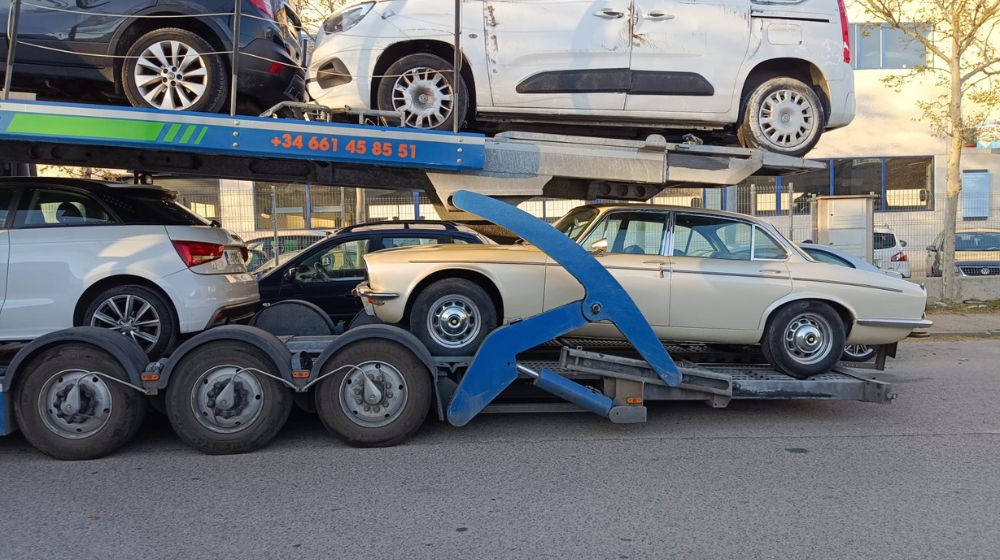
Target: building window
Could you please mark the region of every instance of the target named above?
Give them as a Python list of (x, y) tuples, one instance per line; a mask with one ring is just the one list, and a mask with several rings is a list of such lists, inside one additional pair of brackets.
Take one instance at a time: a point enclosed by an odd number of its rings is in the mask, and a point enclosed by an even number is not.
[(831, 194), (831, 174), (829, 169), (823, 169), (790, 175), (782, 176), (782, 208), (785, 213), (789, 207), (794, 208), (794, 214), (810, 214), (810, 201), (817, 196), (826, 196)]
[[(855, 69), (908, 69), (926, 65), (928, 60), (926, 47), (902, 30), (878, 23), (856, 23), (849, 26), (850, 40), (853, 54), (852, 64)], [(910, 23), (905, 25), (920, 32), (922, 36), (930, 39), (932, 28), (929, 24)]]
[(968, 170), (962, 172), (962, 189), (961, 193), (962, 215), (963, 220), (987, 220), (990, 216), (990, 173), (986, 170)]
[(354, 190), (340, 187), (318, 186), (311, 186), (310, 190), (312, 215), (311, 220), (311, 226), (315, 229), (332, 229), (345, 226), (348, 220), (354, 213)]
[(833, 160), (833, 195), (872, 195), (875, 199), (874, 207), (879, 210), (882, 206), (883, 160), (879, 158), (853, 158)]
[(885, 158), (885, 196), (883, 209), (889, 211), (912, 210), (934, 210), (934, 174), (933, 157), (915, 157)]
[(778, 214), (777, 196), (779, 177), (763, 176), (753, 176), (740, 183), (737, 187), (737, 211), (745, 214), (765, 216)]
[[(308, 229), (307, 191), (302, 185), (274, 184), (260, 182), (254, 184), (254, 199), (257, 230), (295, 230)], [(272, 198), (272, 185), (275, 190)]]
[(205, 219), (221, 221), (219, 210), (220, 206), (219, 180), (211, 179), (174, 177), (157, 177), (154, 182), (159, 186), (177, 192), (177, 201)]

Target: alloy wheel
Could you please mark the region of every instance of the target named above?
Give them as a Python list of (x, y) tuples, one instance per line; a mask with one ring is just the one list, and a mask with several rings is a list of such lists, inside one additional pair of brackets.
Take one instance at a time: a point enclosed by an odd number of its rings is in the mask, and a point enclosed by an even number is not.
[(208, 86), (208, 70), (204, 55), (185, 43), (174, 40), (166, 40), (150, 44), (139, 56), (133, 71), (133, 80), (140, 94), (147, 103), (156, 108), (169, 110), (190, 108), (204, 97)]
[(91, 319), (90, 326), (105, 328), (118, 332), (133, 339), (143, 350), (148, 352), (159, 340), (162, 328), (161, 319), (155, 308), (152, 304), (141, 297), (130, 295), (118, 295), (107, 299), (98, 306)]

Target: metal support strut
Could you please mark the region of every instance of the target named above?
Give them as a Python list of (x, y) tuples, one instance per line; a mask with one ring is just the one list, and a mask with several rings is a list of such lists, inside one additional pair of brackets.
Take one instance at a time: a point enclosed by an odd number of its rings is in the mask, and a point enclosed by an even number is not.
[(533, 379), (536, 386), (604, 417), (618, 418), (621, 411), (605, 396), (545, 368), (537, 372), (517, 364), (517, 354), (576, 330), (590, 322), (611, 321), (667, 386), (676, 387), (681, 383), (681, 373), (629, 295), (613, 276), (579, 245), (549, 225), (511, 205), (469, 191), (459, 191), (453, 196), (452, 205), (477, 215), (509, 230), (540, 249), (557, 262), (581, 284), (585, 293), (583, 298), (516, 323), (496, 329), (486, 338), (463, 377), (447, 410), (448, 421), (455, 426), (465, 425), (495, 399), (517, 378), (519, 370)]

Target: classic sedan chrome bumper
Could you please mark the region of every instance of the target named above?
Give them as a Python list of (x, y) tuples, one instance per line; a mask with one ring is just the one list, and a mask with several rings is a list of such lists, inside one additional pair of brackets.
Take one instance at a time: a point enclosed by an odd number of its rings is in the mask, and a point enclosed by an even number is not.
[(928, 328), (932, 326), (933, 322), (927, 319), (892, 319), (870, 318), (858, 318), (857, 325), (866, 326), (892, 328), (908, 328), (913, 329), (924, 328)]
[(354, 288), (353, 293), (360, 298), (366, 313), (371, 316), (375, 316), (374, 305), (381, 305), (386, 301), (398, 298), (400, 294), (392, 292), (377, 292), (372, 289), (367, 282), (363, 282)]

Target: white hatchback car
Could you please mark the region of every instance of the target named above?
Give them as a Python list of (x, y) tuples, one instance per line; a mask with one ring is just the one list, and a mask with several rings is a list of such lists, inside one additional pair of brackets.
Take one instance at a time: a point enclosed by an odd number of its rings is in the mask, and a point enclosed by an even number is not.
[(873, 259), (875, 266), (883, 270), (897, 272), (904, 278), (909, 278), (913, 275), (909, 258), (904, 249), (907, 245), (906, 241), (900, 240), (891, 228), (884, 226), (875, 226), (873, 242)]
[(464, 0), (462, 47), (464, 58), (457, 95), (452, 70), (454, 17), (449, 4), (436, 0), (382, 0), (357, 3), (336, 11), (321, 27), (307, 77), (308, 92), (316, 102), (332, 107), (372, 108), (403, 112), (406, 126), (450, 130), (454, 119), (478, 124), (535, 123), (631, 128), (647, 132), (651, 129), (716, 130), (736, 135), (741, 145), (802, 156), (814, 146), (824, 130), (845, 126), (854, 118), (855, 98), (844, 0), (765, 1), (761, 0), (606, 0)]
[(238, 238), (192, 213), (174, 201), (173, 193), (157, 187), (116, 185), (86, 180), (35, 178), (0, 178), (0, 335), (2, 341), (25, 341), (62, 328), (83, 325), (106, 327), (134, 339), (151, 357), (157, 358), (167, 351), (181, 334), (197, 332), (217, 324), (248, 319), (256, 310), (260, 299), (256, 282), (244, 266), (245, 244)]

